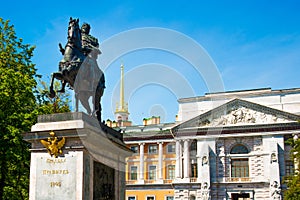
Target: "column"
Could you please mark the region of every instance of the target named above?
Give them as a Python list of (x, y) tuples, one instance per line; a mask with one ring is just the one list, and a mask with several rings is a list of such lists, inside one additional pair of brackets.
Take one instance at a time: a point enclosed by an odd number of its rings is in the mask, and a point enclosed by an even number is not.
[(181, 172), (180, 174), (181, 168), (181, 164), (180, 164), (181, 162), (180, 145), (181, 147), (180, 142), (179, 140), (176, 140), (176, 158), (175, 173), (175, 178), (181, 178)]
[(143, 182), (144, 180), (144, 147), (145, 143), (140, 143), (140, 170), (139, 177), (139, 181)]
[(201, 151), (201, 146), (202, 148), (201, 143), (198, 139), (197, 141), (197, 157), (196, 155), (197, 159), (197, 172), (198, 170), (197, 179), (198, 179), (197, 182), (200, 182), (201, 180), (202, 166)]
[(159, 148), (158, 152), (159, 150), (158, 165), (159, 169), (158, 170), (158, 178), (159, 180), (163, 180), (163, 142), (159, 142), (158, 145), (159, 143)]
[(180, 153), (180, 178), (183, 178), (183, 166), (184, 168), (183, 163), (183, 150), (182, 141), (180, 141), (180, 146), (179, 147), (180, 151), (179, 149)]
[(184, 140), (184, 149), (183, 153), (184, 161), (184, 178), (189, 178), (190, 176), (190, 162), (189, 147), (189, 140)]

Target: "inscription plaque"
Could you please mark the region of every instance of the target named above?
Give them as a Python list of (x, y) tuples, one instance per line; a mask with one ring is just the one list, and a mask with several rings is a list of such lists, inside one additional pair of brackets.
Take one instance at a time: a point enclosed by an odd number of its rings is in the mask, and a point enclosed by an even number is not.
[(37, 154), (35, 157), (36, 166), (35, 173), (35, 199), (39, 200), (60, 199), (67, 199), (69, 200), (76, 199), (76, 192), (77, 184), (82, 184), (80, 180), (77, 179), (77, 173), (78, 167), (77, 167), (80, 156), (77, 155), (77, 153), (70, 153), (72, 154), (67, 154), (63, 157), (54, 158), (49, 156), (49, 154)]

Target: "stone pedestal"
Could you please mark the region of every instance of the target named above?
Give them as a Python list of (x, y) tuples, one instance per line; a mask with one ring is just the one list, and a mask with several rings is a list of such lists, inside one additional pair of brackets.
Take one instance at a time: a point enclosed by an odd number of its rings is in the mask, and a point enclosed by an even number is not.
[[(39, 116), (38, 123), (34, 125), (29, 133), (24, 134), (24, 140), (28, 141), (31, 145), (30, 187), (30, 199), (33, 200), (66, 200), (82, 200), (80, 199), (91, 200), (95, 199), (100, 200), (121, 200), (125, 199), (125, 158), (133, 153), (124, 145), (122, 135), (118, 132), (104, 125), (100, 126), (97, 120), (83, 113), (64, 113), (62, 114), (56, 114)], [(57, 156), (49, 154), (55, 152)], [(42, 145), (41, 140), (44, 141)]]

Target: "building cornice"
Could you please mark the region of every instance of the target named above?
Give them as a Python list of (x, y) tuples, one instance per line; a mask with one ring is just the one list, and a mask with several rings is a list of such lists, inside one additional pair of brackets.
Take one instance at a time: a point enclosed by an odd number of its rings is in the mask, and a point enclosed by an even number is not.
[(296, 122), (293, 122), (289, 123), (268, 124), (254, 125), (234, 126), (226, 127), (222, 127), (200, 128), (187, 128), (181, 129), (174, 133), (175, 137), (179, 137), (202, 136), (210, 138), (213, 137), (230, 137), (228, 136), (236, 137), (240, 137), (260, 135), (260, 136), (267, 135), (290, 134), (300, 131), (300, 123)]
[(209, 93), (205, 93), (205, 95), (201, 96), (185, 98), (178, 99), (179, 104), (180, 103), (188, 103), (204, 101), (219, 100), (224, 100), (236, 98), (244, 98), (268, 96), (277, 95), (298, 94), (300, 93), (300, 88), (283, 89), (277, 90), (273, 90), (270, 88), (261, 88), (259, 89), (243, 90), (229, 91), (223, 92)]

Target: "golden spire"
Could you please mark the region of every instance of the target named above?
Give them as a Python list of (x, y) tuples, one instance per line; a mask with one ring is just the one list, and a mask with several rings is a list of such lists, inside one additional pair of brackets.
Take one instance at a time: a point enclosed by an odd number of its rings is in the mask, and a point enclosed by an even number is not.
[(128, 109), (126, 105), (125, 106), (124, 89), (124, 66), (122, 62), (121, 65), (121, 73), (120, 88), (120, 100), (118, 104), (117, 102), (116, 111), (117, 112), (128, 112)]
[(122, 62), (121, 67), (121, 75), (120, 90), (120, 110), (125, 111), (125, 107), (124, 94), (124, 66)]

